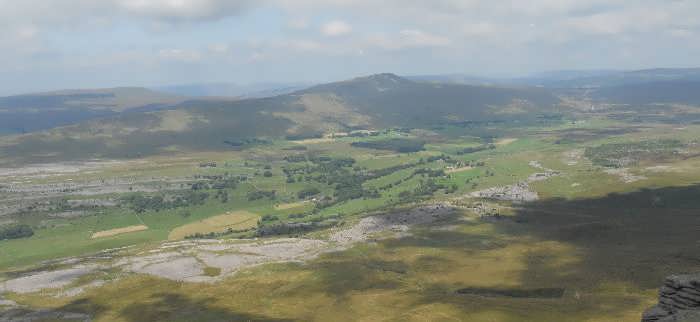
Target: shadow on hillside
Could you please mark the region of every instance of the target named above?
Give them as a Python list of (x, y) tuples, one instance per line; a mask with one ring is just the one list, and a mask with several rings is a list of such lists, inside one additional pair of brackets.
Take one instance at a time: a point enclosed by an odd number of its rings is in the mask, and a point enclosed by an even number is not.
[[(564, 315), (573, 314), (582, 319), (593, 319), (638, 310), (643, 297), (642, 292), (655, 292), (664, 277), (671, 274), (700, 271), (700, 185), (647, 189), (624, 194), (613, 194), (599, 198), (573, 200), (553, 199), (521, 205), (513, 218), (491, 221), (494, 231), (470, 233), (440, 229), (420, 229), (412, 236), (378, 242), (376, 249), (367, 251), (357, 250), (326, 256), (308, 267), (321, 277), (321, 290), (341, 301), (350, 293), (377, 290), (399, 290), (403, 292), (417, 292), (412, 305), (451, 304), (461, 309), (464, 314), (502, 310), (510, 313), (531, 315), (522, 320), (538, 320), (543, 311)], [(449, 283), (432, 282), (432, 278), (459, 270), (468, 275), (471, 267), (464, 267), (457, 259), (431, 255), (386, 260), (394, 251), (414, 248), (423, 253), (429, 250), (456, 252), (466, 257), (488, 254), (504, 254), (521, 258), (522, 268), (516, 269), (519, 287), (505, 285), (491, 288), (459, 282)], [(563, 291), (563, 297), (542, 298), (540, 292)], [(512, 254), (509, 247), (518, 243), (522, 253)], [(539, 245), (553, 245), (561, 247), (554, 253)], [(411, 283), (421, 283), (420, 291), (412, 290)], [(492, 279), (485, 283), (498, 285), (498, 279)], [(465, 223), (476, 226), (480, 223)]]
[[(514, 217), (486, 222), (461, 223), (475, 229), (452, 230), (437, 226), (418, 228), (412, 236), (360, 245), (344, 252), (326, 254), (304, 265), (292, 266), (285, 269), (309, 271), (311, 278), (296, 281), (288, 288), (275, 288), (265, 295), (272, 299), (304, 299), (323, 292), (340, 311), (362, 310), (364, 306), (352, 306), (355, 295), (384, 294), (386, 303), (393, 303), (408, 311), (418, 308), (450, 307), (466, 318), (483, 319), (480, 313), (517, 317), (506, 321), (570, 321), (593, 320), (641, 310), (645, 296), (654, 293), (665, 276), (678, 273), (700, 271), (700, 185), (693, 186), (647, 189), (625, 194), (613, 194), (600, 198), (573, 200), (547, 200), (521, 205)], [(216, 300), (195, 300), (173, 293), (160, 293), (120, 310), (117, 314), (128, 321), (276, 321), (267, 317), (234, 312), (212, 305)], [(74, 312), (91, 312), (99, 316), (105, 310), (92, 302), (75, 302), (60, 310)], [(268, 289), (269, 285), (260, 282), (260, 289)]]
[[(290, 322), (295, 320), (287, 319), (279, 319), (263, 316), (232, 312), (226, 309), (215, 307), (209, 304), (215, 302), (215, 299), (193, 300), (179, 294), (171, 293), (159, 293), (153, 295), (149, 301), (144, 303), (133, 303), (118, 312), (119, 317), (127, 321), (139, 322), (158, 321), (218, 321), (223, 322), (246, 321), (257, 321)], [(105, 311), (103, 306), (84, 299), (81, 299), (71, 303), (58, 310), (64, 311), (77, 312), (86, 312), (92, 314), (98, 319)]]
[[(524, 267), (519, 274), (520, 286), (514, 290), (506, 287), (477, 288), (478, 292), (473, 292), (474, 285), (431, 284), (421, 296), (420, 304), (451, 303), (467, 314), (483, 310), (517, 312), (525, 320), (537, 320), (536, 315), (548, 310), (557, 314), (575, 314), (574, 320), (596, 319), (602, 316), (612, 317), (622, 313), (637, 310), (641, 303), (640, 297), (645, 290), (653, 293), (660, 287), (664, 277), (673, 274), (700, 271), (700, 185), (647, 189), (624, 194), (611, 194), (602, 198), (573, 200), (558, 199), (541, 201), (522, 205), (513, 219), (505, 219), (494, 224), (497, 234), (504, 240), (532, 239), (544, 243), (553, 242), (557, 245), (567, 245), (576, 260), (571, 262), (561, 261), (562, 254), (553, 254), (541, 249), (534, 248), (525, 255)], [(550, 288), (566, 290), (563, 299), (539, 300), (541, 304), (504, 295), (514, 291), (519, 295)], [(443, 244), (432, 241), (425, 243), (431, 247), (463, 248), (469, 253), (467, 244), (475, 235), (451, 236), (452, 243)], [(416, 237), (388, 242), (396, 246), (419, 246), (424, 243)], [(432, 233), (445, 237), (446, 233)]]
[[(499, 230), (507, 234), (514, 234), (524, 231), (543, 240), (554, 240), (575, 246), (580, 251), (581, 261), (572, 267), (551, 274), (566, 274), (576, 276), (593, 285), (606, 281), (624, 282), (644, 289), (657, 288), (665, 276), (678, 273), (700, 271), (700, 184), (686, 187), (671, 187), (655, 189), (646, 189), (624, 194), (612, 194), (598, 199), (564, 200), (557, 199), (537, 202), (525, 205), (518, 211), (517, 216), (523, 227), (513, 224), (499, 226)], [(534, 275), (542, 274), (542, 266), (532, 262), (522, 277), (524, 285)]]

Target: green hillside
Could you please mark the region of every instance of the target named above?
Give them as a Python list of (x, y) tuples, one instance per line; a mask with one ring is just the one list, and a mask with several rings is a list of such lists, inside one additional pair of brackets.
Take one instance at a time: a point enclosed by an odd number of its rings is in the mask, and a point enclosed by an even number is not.
[(41, 132), (5, 138), (0, 151), (4, 159), (43, 161), (45, 156), (53, 160), (66, 160), (90, 157), (127, 158), (173, 151), (224, 149), (239, 148), (255, 138), (284, 138), (299, 139), (319, 137), (333, 132), (394, 127), (429, 127), (447, 123), (525, 120), (556, 112), (557, 97), (543, 90), (526, 88), (506, 88), (419, 83), (388, 74), (372, 76), (319, 86), (291, 94), (268, 98), (236, 101), (226, 100), (211, 100), (189, 101), (179, 104), (174, 110), (124, 114)]
[(124, 87), (120, 88), (81, 90), (70, 90), (33, 94), (0, 97), (0, 135), (34, 132), (96, 119), (114, 116), (126, 112), (137, 112), (150, 111), (169, 108), (182, 102), (184, 98), (136, 87)]

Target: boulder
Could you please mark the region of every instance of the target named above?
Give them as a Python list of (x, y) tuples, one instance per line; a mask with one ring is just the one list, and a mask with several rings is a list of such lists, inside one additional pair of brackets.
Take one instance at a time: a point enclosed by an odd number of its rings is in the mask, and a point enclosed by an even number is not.
[(645, 311), (642, 317), (642, 322), (679, 322), (692, 321), (696, 322), (700, 321), (700, 274), (690, 274), (686, 275), (674, 275), (667, 278), (659, 291), (659, 301), (657, 305)]

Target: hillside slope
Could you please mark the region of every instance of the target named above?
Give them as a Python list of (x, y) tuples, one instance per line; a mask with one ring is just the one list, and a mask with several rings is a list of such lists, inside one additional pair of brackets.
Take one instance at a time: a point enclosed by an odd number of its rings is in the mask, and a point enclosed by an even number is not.
[(151, 91), (144, 88), (130, 87), (117, 88), (82, 90), (70, 90), (42, 93), (0, 97), (0, 134), (24, 133), (42, 130), (76, 123), (88, 120), (113, 116), (128, 111), (151, 111), (170, 107), (183, 101), (183, 97)]
[(312, 93), (333, 95), (359, 113), (371, 117), (375, 126), (422, 126), (453, 121), (474, 121), (520, 119), (556, 111), (557, 98), (548, 91), (535, 88), (515, 88), (453, 84), (434, 84), (411, 81), (392, 74), (380, 74), (348, 81), (317, 86), (300, 93), (305, 94)]
[(0, 157), (30, 159), (34, 161), (58, 160), (99, 157), (117, 158), (156, 154), (171, 151), (222, 149), (236, 148), (255, 138), (298, 138), (317, 137), (329, 132), (392, 127), (428, 127), (449, 122), (525, 120), (556, 111), (558, 99), (546, 90), (526, 88), (507, 88), (419, 83), (390, 74), (381, 74), (347, 81), (322, 85), (290, 94), (267, 98), (236, 101), (224, 100), (203, 100), (182, 102), (173, 110), (154, 112), (132, 113), (31, 134), (9, 137), (0, 143)]
[(598, 100), (619, 104), (642, 104), (671, 103), (693, 105), (700, 105), (700, 80), (695, 81), (689, 80), (675, 80), (673, 81), (667, 81), (632, 84), (600, 88), (592, 93), (593, 97)]

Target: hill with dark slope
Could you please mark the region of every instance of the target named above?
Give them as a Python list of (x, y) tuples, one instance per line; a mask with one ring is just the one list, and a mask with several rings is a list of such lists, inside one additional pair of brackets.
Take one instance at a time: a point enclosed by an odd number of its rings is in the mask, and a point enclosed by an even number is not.
[(505, 88), (461, 85), (434, 84), (415, 82), (390, 74), (382, 74), (318, 86), (290, 94), (267, 98), (235, 101), (227, 100), (199, 100), (180, 103), (173, 110), (125, 114), (21, 136), (8, 137), (0, 143), (0, 152), (5, 158), (16, 157), (41, 162), (46, 155), (52, 160), (76, 159), (90, 157), (122, 158), (156, 154), (171, 151), (203, 150), (239, 148), (258, 138), (288, 138), (297, 139), (315, 137), (334, 131), (394, 127), (428, 127), (449, 122), (525, 120), (556, 111), (557, 98), (545, 90), (528, 88)]
[(540, 73), (518, 78), (483, 78), (460, 74), (442, 75), (410, 76), (414, 80), (438, 83), (468, 84), (481, 85), (488, 84), (500, 86), (522, 86), (543, 87), (551, 89), (593, 88), (597, 88), (671, 81), (700, 81), (700, 68), (658, 68), (652, 69), (626, 71), (616, 70), (587, 70), (555, 71)]
[(311, 84), (301, 83), (260, 83), (247, 85), (243, 85), (232, 83), (194, 83), (192, 84), (185, 84), (157, 87), (153, 88), (157, 91), (183, 96), (196, 97), (228, 97), (251, 98), (260, 98), (269, 97), (287, 94), (307, 88)]
[(700, 105), (700, 80), (695, 81), (677, 80), (671, 81), (655, 82), (615, 86), (600, 88), (592, 93), (593, 98), (602, 101), (619, 104), (640, 104), (671, 103), (693, 105)]
[(562, 80), (551, 85), (551, 87), (587, 87), (592, 88), (631, 85), (660, 82), (677, 81), (700, 81), (700, 68), (677, 69), (661, 68), (656, 69), (651, 69), (632, 71), (622, 71), (590, 77), (583, 77), (566, 80)]
[(70, 90), (42, 93), (0, 97), (0, 134), (27, 133), (82, 122), (88, 120), (112, 116), (129, 111), (140, 112), (170, 108), (183, 101), (182, 97), (152, 91), (142, 88), (113, 88), (111, 89), (76, 90)]
[(556, 111), (556, 105), (560, 100), (546, 90), (534, 88), (514, 88), (452, 84), (435, 84), (411, 81), (392, 74), (380, 74), (348, 81), (317, 86), (301, 92), (301, 94), (333, 95), (360, 114), (371, 117), (375, 126), (423, 126), (451, 121), (476, 121), (509, 119), (514, 117), (521, 118), (533, 117), (537, 114)]

